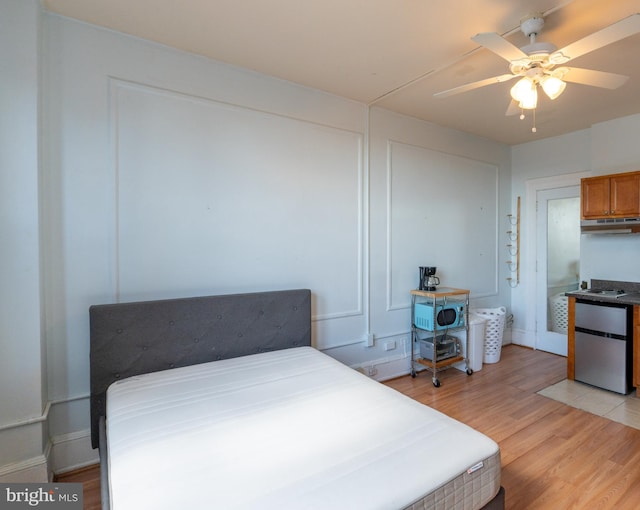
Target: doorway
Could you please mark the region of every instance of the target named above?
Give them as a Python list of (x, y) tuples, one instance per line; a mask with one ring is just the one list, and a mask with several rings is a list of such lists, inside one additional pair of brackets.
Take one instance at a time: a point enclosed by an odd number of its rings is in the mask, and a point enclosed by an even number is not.
[(566, 187), (538, 190), (536, 195), (537, 207), (536, 219), (537, 247), (536, 259), (537, 263), (536, 284), (536, 348), (542, 350), (563, 356), (567, 356), (568, 301), (564, 293), (578, 289), (580, 277), (579, 261), (580, 257), (580, 186), (567, 186)]

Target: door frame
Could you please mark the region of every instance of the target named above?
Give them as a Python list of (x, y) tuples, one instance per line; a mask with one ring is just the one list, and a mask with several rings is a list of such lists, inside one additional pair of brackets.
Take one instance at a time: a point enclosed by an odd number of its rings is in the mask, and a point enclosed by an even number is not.
[(522, 268), (523, 280), (531, 283), (525, 291), (526, 313), (533, 321), (532, 328), (528, 323), (528, 330), (533, 332), (533, 348), (536, 349), (537, 336), (536, 329), (536, 311), (538, 290), (537, 285), (537, 270), (536, 266), (537, 256), (537, 220), (536, 203), (538, 191), (580, 185), (580, 179), (591, 176), (591, 171), (574, 173), (528, 180), (526, 181), (525, 222), (525, 228), (527, 243), (526, 260), (531, 261)]

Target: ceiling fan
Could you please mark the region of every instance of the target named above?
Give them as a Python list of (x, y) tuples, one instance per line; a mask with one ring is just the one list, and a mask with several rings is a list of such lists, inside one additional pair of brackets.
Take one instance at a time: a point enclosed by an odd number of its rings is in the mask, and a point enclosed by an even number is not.
[[(520, 78), (511, 89), (512, 101), (505, 114), (509, 115), (521, 112), (521, 119), (524, 118), (523, 110), (534, 110), (537, 106), (538, 90), (539, 85), (550, 99), (555, 99), (565, 90), (566, 82), (570, 82), (616, 90), (628, 80), (627, 76), (600, 71), (564, 66), (568, 61), (640, 32), (640, 13), (634, 14), (558, 50), (553, 44), (535, 41), (544, 25), (543, 14), (535, 13), (523, 18), (520, 23), (521, 31), (531, 40), (528, 45), (518, 48), (497, 33), (479, 33), (471, 39), (509, 62), (509, 73), (466, 84), (434, 94), (435, 97), (442, 98), (497, 83)], [(535, 124), (532, 131), (536, 131)]]

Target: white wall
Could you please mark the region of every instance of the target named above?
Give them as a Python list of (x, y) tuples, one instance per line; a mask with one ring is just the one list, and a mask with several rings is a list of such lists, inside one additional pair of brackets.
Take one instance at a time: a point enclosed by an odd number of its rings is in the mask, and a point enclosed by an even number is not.
[[(396, 355), (399, 361), (386, 363), (376, 358), (378, 373), (382, 378), (406, 373), (408, 367), (407, 356), (410, 349), (408, 326), (410, 319), (410, 296), (408, 290), (418, 286), (418, 266), (436, 266), (443, 286), (471, 289), (472, 307), (508, 305), (509, 289), (506, 279), (507, 269), (495, 255), (501, 251), (500, 235), (507, 229), (507, 215), (509, 211), (510, 169), (510, 148), (376, 108), (371, 113), (370, 182), (370, 243), (371, 327), (380, 345), (393, 341), (405, 351)], [(482, 185), (472, 183), (479, 174), (485, 176)]]
[[(597, 279), (640, 282), (640, 266), (638, 256), (640, 252), (640, 235), (630, 236), (582, 236), (581, 249), (581, 271), (583, 280)], [(638, 144), (637, 134), (640, 127), (640, 115), (634, 115), (625, 118), (599, 124), (592, 128), (592, 148), (591, 152), (593, 175), (640, 170), (640, 144)]]
[[(535, 347), (535, 251), (530, 248), (535, 237), (535, 231), (530, 228), (535, 223), (529, 212), (535, 211), (535, 204), (526, 203), (527, 188), (545, 188), (539, 181), (552, 182), (554, 177), (567, 181), (585, 175), (595, 175), (636, 170), (640, 168), (640, 148), (635, 135), (640, 127), (640, 114), (596, 125), (591, 128), (566, 135), (515, 146), (512, 150), (512, 182), (513, 198), (521, 196), (523, 200), (522, 211), (522, 223), (524, 227), (521, 248), (521, 265), (523, 269), (520, 286), (513, 290), (511, 303), (514, 316), (514, 343)], [(580, 280), (594, 279), (640, 281), (640, 266), (636, 263), (640, 247), (640, 236), (594, 236), (582, 235), (580, 242)]]
[[(418, 265), (437, 264), (444, 285), (470, 288), (477, 307), (508, 304), (510, 290), (498, 255), (510, 208), (510, 151), (508, 147), (316, 91), (53, 15), (43, 15), (42, 131), (28, 135), (30, 145), (42, 144), (41, 182), (27, 181), (30, 194), (39, 191), (43, 222), (40, 246), (37, 241), (38, 203), (34, 195), (21, 206), (37, 239), (28, 248), (43, 251), (42, 286), (35, 272), (35, 292), (43, 295), (42, 325), (48, 357), (41, 356), (36, 366), (47, 371), (45, 400), (52, 406), (45, 418), (52, 444), (50, 462), (54, 471), (65, 471), (97, 460), (88, 440), (89, 345), (88, 340), (88, 307), (94, 303), (297, 287), (313, 289), (313, 336), (316, 347), (353, 366), (376, 366), (379, 379), (408, 372), (409, 290), (417, 286)], [(27, 366), (25, 351), (18, 348), (16, 374)], [(25, 309), (30, 316), (41, 317), (37, 298)], [(41, 402), (43, 397), (30, 383), (28, 398)], [(37, 99), (37, 76), (30, 76), (33, 99)], [(35, 448), (47, 456), (47, 445)], [(39, 346), (35, 329), (31, 343)], [(30, 179), (38, 169), (34, 160)]]
[(38, 186), (38, 139), (39, 5), (37, 1), (5, 0), (0, 3), (0, 60), (2, 64), (2, 85), (0, 89), (0, 211), (0, 457), (0, 481), (47, 477), (46, 463), (43, 454), (46, 442), (46, 417), (44, 381), (45, 361), (41, 330), (40, 291), (40, 264)]
[(97, 303), (298, 287), (314, 288), (314, 338), (319, 348), (361, 341), (366, 330), (364, 312), (364, 191), (363, 133), (366, 108), (360, 104), (183, 53), (56, 16), (47, 16), (45, 165), (44, 202), (47, 232), (44, 288), (49, 366), (48, 391), (52, 406), (51, 432), (54, 438), (54, 467), (56, 471), (94, 460), (95, 453), (85, 448), (85, 458), (77, 455), (78, 444), (87, 445), (88, 387), (89, 377), (88, 306)]
[[(88, 440), (88, 305), (121, 300), (297, 287), (312, 288), (315, 344), (349, 365), (374, 367), (380, 379), (408, 372), (409, 289), (416, 286), (419, 265), (437, 265), (444, 285), (469, 287), (475, 307), (511, 305), (520, 342), (536, 330), (530, 310), (536, 263), (529, 253), (530, 232), (522, 231), (521, 284), (512, 292), (506, 281), (507, 214), (515, 212), (516, 197), (526, 198), (527, 188), (556, 177), (639, 169), (640, 149), (634, 136), (640, 126), (640, 115), (605, 123), (586, 130), (511, 148), (299, 86), (52, 15), (41, 16), (39, 0), (0, 0), (0, 50), (3, 62), (0, 132), (0, 281), (0, 481), (46, 479), (49, 466), (60, 472), (97, 460)], [(636, 262), (640, 236), (620, 238), (582, 238), (582, 278), (640, 280)], [(530, 204), (522, 205), (522, 225), (530, 225)], [(39, 58), (44, 63), (39, 80)]]

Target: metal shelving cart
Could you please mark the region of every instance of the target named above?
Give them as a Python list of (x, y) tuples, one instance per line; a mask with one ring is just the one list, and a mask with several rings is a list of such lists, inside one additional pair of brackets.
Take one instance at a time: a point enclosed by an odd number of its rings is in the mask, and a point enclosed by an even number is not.
[[(469, 347), (469, 290), (453, 288), (442, 288), (435, 291), (411, 290), (411, 377), (416, 377), (415, 363), (422, 365), (432, 372), (432, 381), (435, 387), (439, 387), (441, 384), (437, 376), (438, 371), (445, 370), (456, 363), (464, 361), (467, 375), (471, 375), (474, 371), (470, 368), (468, 359)], [(438, 322), (438, 313), (447, 309), (447, 305), (456, 305), (463, 305), (463, 310), (464, 324), (456, 323), (450, 326)], [(429, 324), (416, 325), (416, 304), (424, 304), (428, 305), (425, 309), (434, 316), (425, 322)], [(430, 356), (415, 358), (415, 346), (424, 340), (426, 346), (431, 343), (431, 349)], [(463, 357), (461, 342), (456, 336), (447, 337), (448, 333), (456, 331), (465, 331), (466, 348)], [(460, 313), (459, 307), (452, 313)], [(427, 333), (421, 339), (420, 332)]]

